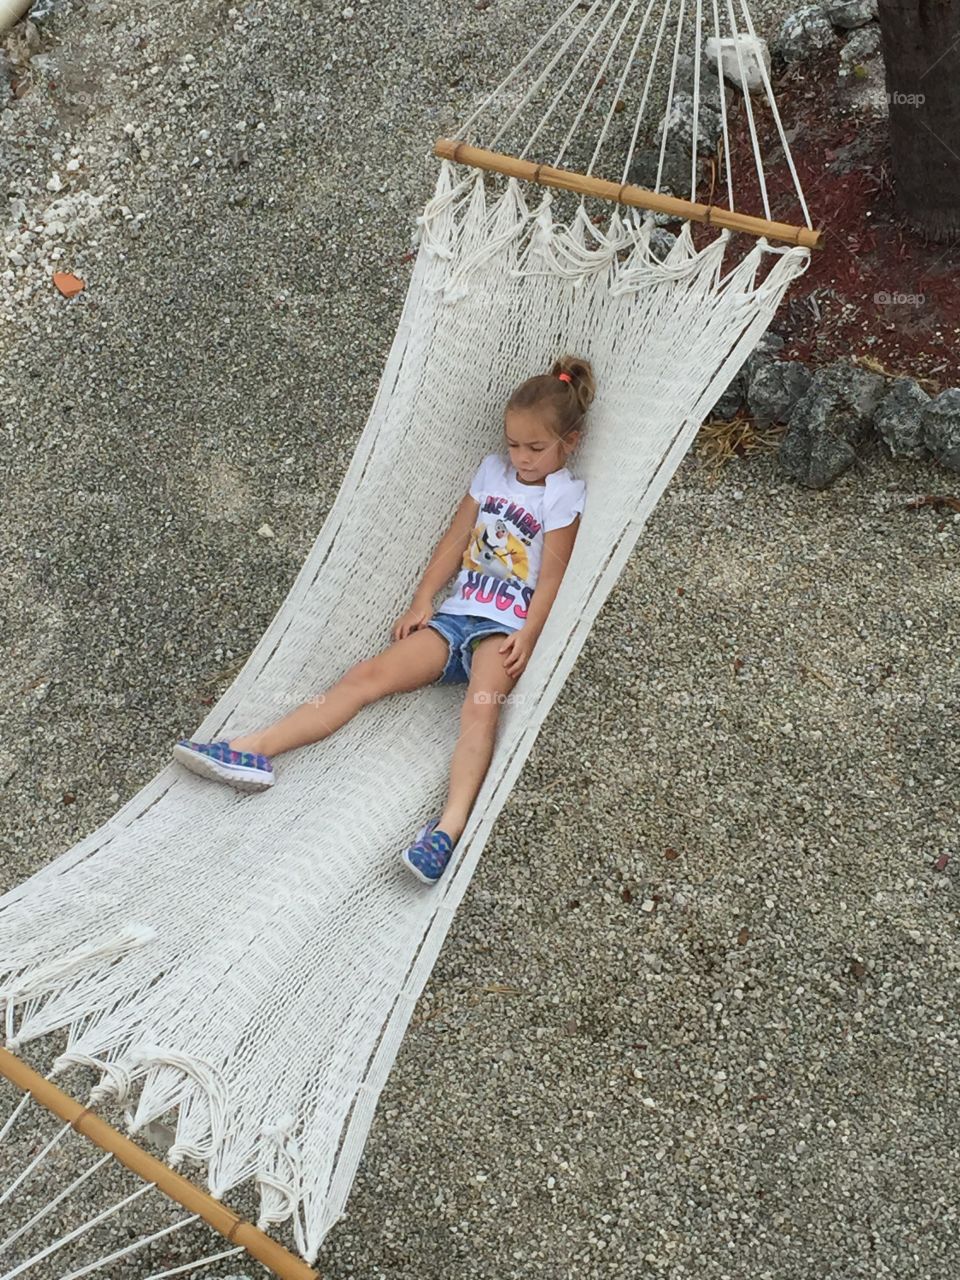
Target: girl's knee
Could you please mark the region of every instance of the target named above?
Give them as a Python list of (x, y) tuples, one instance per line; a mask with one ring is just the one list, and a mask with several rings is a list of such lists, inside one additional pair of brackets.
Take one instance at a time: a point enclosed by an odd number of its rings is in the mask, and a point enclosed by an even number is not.
[(382, 655), (376, 655), (358, 662), (343, 675), (342, 680), (352, 686), (365, 701), (375, 700), (383, 692), (384, 680), (383, 664), (379, 660)]
[(409, 691), (434, 681), (441, 675), (446, 659), (446, 641), (434, 631), (430, 631), (425, 639), (423, 632), (414, 633), (418, 639), (411, 641), (411, 637), (395, 642), (380, 652), (355, 664), (343, 678), (364, 702), (371, 702), (395, 692)]

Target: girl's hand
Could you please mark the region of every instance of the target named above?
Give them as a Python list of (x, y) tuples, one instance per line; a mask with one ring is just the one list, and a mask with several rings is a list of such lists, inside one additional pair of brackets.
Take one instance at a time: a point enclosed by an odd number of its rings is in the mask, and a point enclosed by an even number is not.
[(537, 636), (524, 628), (520, 628), (507, 637), (504, 643), (498, 651), (503, 658), (504, 668), (508, 675), (516, 679), (520, 676), (525, 668), (536, 643)]
[(414, 631), (424, 627), (432, 616), (434, 611), (430, 602), (426, 602), (415, 598), (410, 607), (395, 623), (392, 632), (392, 637), (395, 641), (403, 638)]

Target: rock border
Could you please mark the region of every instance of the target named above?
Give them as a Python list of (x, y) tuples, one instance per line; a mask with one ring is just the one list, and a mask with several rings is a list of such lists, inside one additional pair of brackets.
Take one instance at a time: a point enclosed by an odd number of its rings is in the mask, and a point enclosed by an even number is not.
[(712, 410), (707, 420), (732, 420), (745, 411), (758, 426), (787, 425), (776, 456), (784, 472), (809, 488), (824, 489), (848, 469), (872, 443), (879, 443), (891, 458), (926, 459), (960, 473), (960, 388), (950, 387), (931, 397), (913, 377), (877, 373), (847, 357), (821, 367), (777, 358), (785, 339), (769, 330)]

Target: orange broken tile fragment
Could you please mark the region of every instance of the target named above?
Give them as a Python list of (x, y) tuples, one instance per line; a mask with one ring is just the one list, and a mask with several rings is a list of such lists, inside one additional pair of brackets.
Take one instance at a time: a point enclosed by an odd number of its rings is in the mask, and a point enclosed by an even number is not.
[(53, 274), (53, 282), (63, 296), (68, 298), (74, 296), (85, 288), (85, 282), (69, 272), (58, 272)]

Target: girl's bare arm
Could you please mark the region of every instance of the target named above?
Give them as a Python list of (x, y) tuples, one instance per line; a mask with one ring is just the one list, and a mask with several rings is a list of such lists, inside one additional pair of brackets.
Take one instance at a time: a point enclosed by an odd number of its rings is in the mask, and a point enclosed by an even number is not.
[(438, 590), (459, 570), (468, 539), (475, 526), (479, 510), (479, 502), (468, 493), (461, 501), (447, 531), (439, 541), (414, 594), (414, 601), (429, 606)]
[(580, 517), (578, 514), (568, 526), (546, 532), (544, 536), (544, 546), (541, 567), (523, 628), (539, 636), (554, 601), (570, 558), (580, 525)]

